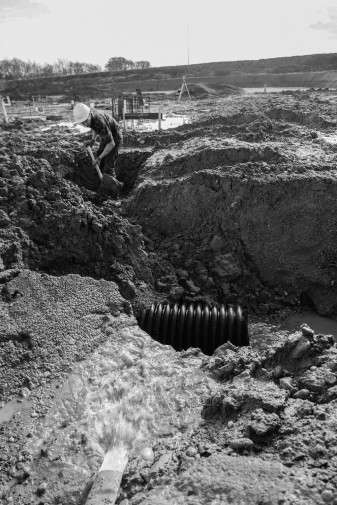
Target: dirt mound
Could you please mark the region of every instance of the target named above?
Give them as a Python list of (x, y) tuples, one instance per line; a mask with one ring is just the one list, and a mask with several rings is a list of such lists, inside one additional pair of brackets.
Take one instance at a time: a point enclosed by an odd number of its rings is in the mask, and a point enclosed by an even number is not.
[(196, 84), (192, 84), (194, 83), (188, 85), (189, 92), (192, 97), (197, 98), (205, 98), (208, 96), (213, 95), (217, 95), (216, 91), (205, 84), (202, 83)]
[[(144, 164), (139, 173), (130, 208), (130, 215), (142, 224), (144, 230), (159, 239), (160, 233), (170, 245), (171, 261), (177, 265), (185, 262), (195, 284), (204, 293), (213, 282), (215, 297), (229, 296), (232, 278), (226, 278), (216, 266), (224, 255), (232, 254), (242, 270), (242, 284), (247, 286), (245, 300), (255, 297), (256, 286), (250, 291), (251, 267), (245, 270), (251, 260), (257, 270), (259, 278), (268, 286), (276, 288), (280, 285), (299, 302), (300, 298), (310, 300), (322, 315), (336, 315), (334, 272), (335, 214), (336, 157), (334, 146), (327, 144), (323, 137), (334, 124), (334, 119), (325, 102), (319, 112), (306, 97), (292, 97), (291, 102), (301, 104), (306, 113), (289, 112), (287, 124), (284, 117), (271, 120), (275, 110), (275, 102), (284, 102), (284, 97), (270, 98), (266, 95), (259, 97), (235, 98), (223, 113), (198, 121), (197, 137), (193, 135), (193, 126), (186, 125), (180, 128), (180, 140), (154, 152)], [(216, 239), (220, 243), (215, 250), (212, 245)], [(316, 130), (312, 131), (312, 123), (316, 122)], [(223, 139), (222, 132), (226, 132), (227, 139)], [(317, 121), (318, 116), (324, 117), (322, 121)]]
[[(314, 504), (335, 503), (337, 496), (335, 451), (337, 367), (336, 347), (332, 336), (317, 335), (307, 326), (300, 332), (263, 331), (252, 319), (252, 347), (238, 349), (227, 342), (210, 357), (193, 348), (179, 353), (154, 341), (137, 327), (134, 315), (153, 302), (242, 303), (250, 315), (263, 315), (270, 326), (304, 303), (315, 307), (321, 314), (336, 316), (336, 147), (335, 122), (337, 94), (305, 94), (218, 97), (206, 85), (195, 92), (208, 94), (205, 99), (171, 103), (173, 109), (189, 115), (190, 122), (175, 130), (156, 132), (127, 131), (117, 170), (126, 187), (118, 202), (97, 191), (98, 180), (81, 146), (85, 136), (73, 128), (20, 123), (0, 130), (0, 230), (1, 398), (7, 402), (4, 413), (14, 410), (14, 418), (1, 424), (1, 494), (8, 503), (44, 502), (83, 505), (109, 443), (118, 443), (118, 435), (138, 429), (135, 445), (130, 444), (129, 460), (123, 478), (117, 503), (201, 503), (221, 502)], [(152, 456), (150, 461), (140, 456), (143, 448)], [(114, 429), (122, 419), (126, 423), (119, 432)]]
[(213, 83), (212, 86), (213, 88), (219, 96), (226, 96), (234, 94), (243, 94), (244, 90), (242, 88), (223, 83)]
[[(2, 374), (0, 382), (0, 401), (12, 394), (20, 394), (23, 388), (33, 389), (46, 377), (55, 377), (67, 370), (76, 359), (82, 359), (116, 330), (116, 315), (123, 313), (131, 313), (131, 307), (120, 295), (117, 285), (111, 282), (72, 275), (58, 277), (35, 273), (28, 270), (13, 270), (5, 271), (1, 278), (2, 309), (0, 350)], [(81, 292), (81, 301), (77, 296)], [(31, 367), (33, 361), (35, 366)]]
[(210, 96), (227, 96), (239, 94), (243, 94), (243, 90), (240, 88), (222, 83), (214, 84), (213, 83), (209, 84), (206, 82), (204, 83), (188, 83), (188, 89), (190, 94), (192, 98), (202, 99), (206, 98)]

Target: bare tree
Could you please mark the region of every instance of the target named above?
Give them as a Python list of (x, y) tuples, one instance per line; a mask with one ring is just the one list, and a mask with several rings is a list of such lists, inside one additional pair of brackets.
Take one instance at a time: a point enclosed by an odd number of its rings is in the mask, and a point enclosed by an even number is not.
[(30, 77), (58, 75), (78, 74), (101, 71), (101, 67), (99, 65), (77, 62), (73, 62), (59, 58), (55, 64), (39, 64), (33, 61), (29, 60), (25, 62), (17, 58), (9, 59), (0, 60), (0, 78), (15, 79), (30, 78)]
[(135, 62), (135, 68), (142, 69), (146, 69), (151, 67), (151, 66), (150, 62), (145, 60), (140, 60), (142, 61)]
[(134, 62), (123, 57), (113, 57), (108, 60), (108, 61), (105, 66), (105, 69), (109, 71), (118, 71), (127, 70), (131, 68), (133, 68)]

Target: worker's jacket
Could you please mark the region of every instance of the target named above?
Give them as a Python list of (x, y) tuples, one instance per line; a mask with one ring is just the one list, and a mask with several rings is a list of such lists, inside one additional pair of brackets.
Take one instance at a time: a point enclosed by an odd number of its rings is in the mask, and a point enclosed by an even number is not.
[(121, 128), (115, 119), (106, 112), (100, 112), (93, 110), (91, 112), (91, 122), (90, 127), (100, 138), (101, 143), (99, 144), (103, 147), (112, 141), (114, 141), (116, 148), (121, 144), (123, 139), (122, 134)]

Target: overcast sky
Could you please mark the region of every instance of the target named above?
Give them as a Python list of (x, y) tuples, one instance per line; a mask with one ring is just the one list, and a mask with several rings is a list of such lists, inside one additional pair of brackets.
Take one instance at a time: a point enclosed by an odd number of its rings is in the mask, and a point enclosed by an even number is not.
[(187, 64), (194, 63), (268, 58), (272, 57), (337, 52), (337, 0), (132, 0), (0, 0), (0, 59), (17, 57), (26, 61), (30, 59), (40, 63), (53, 63), (59, 58), (97, 64), (104, 66), (110, 57), (121, 56), (134, 61), (147, 60), (154, 66)]

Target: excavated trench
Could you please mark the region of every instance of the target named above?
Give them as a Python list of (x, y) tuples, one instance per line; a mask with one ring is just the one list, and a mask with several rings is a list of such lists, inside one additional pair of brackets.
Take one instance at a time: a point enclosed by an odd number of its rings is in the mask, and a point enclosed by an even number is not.
[[(336, 317), (336, 147), (328, 139), (334, 135), (336, 95), (332, 92), (296, 92), (288, 94), (208, 99), (194, 104), (196, 121), (171, 131), (140, 133), (127, 131), (118, 164), (118, 176), (125, 184), (120, 201), (113, 201), (98, 189), (98, 181), (81, 146), (85, 135), (61, 126), (45, 132), (36, 124), (19, 124), (0, 132), (0, 222), (1, 398), (14, 417), (1, 422), (1, 498), (4, 503), (84, 504), (105, 452), (123, 445), (129, 456), (116, 503), (126, 505), (233, 503), (312, 504), (337, 503), (336, 446), (337, 351), (333, 337), (313, 332), (309, 327), (287, 329), (282, 321), (306, 307), (324, 316)], [(208, 356), (195, 347), (179, 352), (155, 341), (138, 327), (136, 317), (155, 303), (219, 307), (226, 303), (243, 306), (249, 314), (250, 347), (236, 347), (228, 341)], [(152, 458), (141, 457), (145, 449)], [(18, 396), (19, 409), (12, 405)]]

